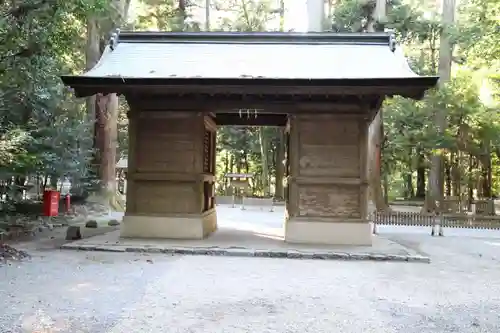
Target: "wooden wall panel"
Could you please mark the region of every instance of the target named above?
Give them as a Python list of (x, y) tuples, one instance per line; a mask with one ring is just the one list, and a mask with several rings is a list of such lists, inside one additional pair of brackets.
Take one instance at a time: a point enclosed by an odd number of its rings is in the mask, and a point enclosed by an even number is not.
[(343, 177), (357, 177), (359, 174), (359, 152), (358, 145), (332, 145), (328, 146), (312, 145), (301, 145), (300, 150), (301, 153), (299, 163), (300, 168), (299, 173), (302, 176), (320, 176)]
[(196, 187), (196, 183), (179, 183), (168, 181), (136, 181), (136, 212), (140, 214), (159, 215), (164, 215), (180, 213), (193, 213), (198, 212), (200, 204), (200, 194)]
[(137, 172), (154, 172), (193, 173), (197, 172), (196, 159), (196, 155), (197, 141), (201, 141), (203, 133), (196, 132), (196, 127), (192, 118), (168, 119), (151, 119), (143, 118), (138, 120), (137, 139), (139, 148), (136, 153), (137, 159), (136, 168)]
[(334, 115), (298, 115), (290, 121), (291, 142), (295, 142), (295, 147), (291, 147), (291, 157), (297, 161), (296, 168), (291, 169), (291, 189), (295, 189), (294, 194), (290, 193), (287, 209), (291, 216), (304, 217), (330, 218), (337, 220), (361, 219), (364, 214), (366, 179), (363, 173), (364, 168), (361, 164), (366, 164), (363, 141), (365, 128), (363, 119), (354, 117), (347, 118)]
[(299, 216), (324, 217), (347, 218), (360, 218), (359, 205), (359, 189), (355, 186), (339, 186), (331, 185), (327, 186), (317, 185), (301, 185), (299, 188)]
[(347, 119), (337, 118), (333, 115), (328, 116), (318, 115), (316, 117), (310, 116), (298, 117), (298, 128), (300, 135), (301, 145), (308, 145), (327, 146), (332, 145), (350, 145), (357, 144), (359, 136), (359, 129), (358, 120), (354, 119)]
[[(131, 138), (133, 144), (133, 163), (128, 163), (134, 167), (129, 170), (129, 184), (133, 184), (133, 192), (130, 196), (133, 200), (127, 204), (127, 213), (155, 216), (165, 216), (183, 214), (201, 214), (205, 208), (212, 209), (212, 194), (204, 190), (204, 182), (213, 182), (213, 174), (203, 174), (203, 165), (204, 151), (203, 142), (205, 130), (210, 129), (215, 136), (216, 125), (209, 118), (200, 113), (157, 112), (153, 113), (142, 110), (136, 110), (130, 119), (133, 123), (134, 134)], [(215, 154), (211, 154), (209, 158), (210, 166), (215, 165)], [(208, 205), (203, 205), (208, 198)]]
[(333, 116), (324, 116), (320, 115), (318, 119), (310, 117), (303, 117), (298, 119), (299, 139), (299, 175), (304, 176), (356, 177), (359, 176), (359, 125), (357, 120), (349, 119), (350, 120), (337, 119)]

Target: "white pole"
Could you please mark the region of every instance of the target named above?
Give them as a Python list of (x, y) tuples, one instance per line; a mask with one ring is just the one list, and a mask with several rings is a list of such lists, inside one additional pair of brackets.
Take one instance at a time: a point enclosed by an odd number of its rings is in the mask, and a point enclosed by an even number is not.
[(233, 190), (232, 195), (232, 208), (236, 207), (235, 206), (236, 192), (236, 188), (234, 187), (231, 189)]
[(319, 32), (323, 31), (323, 25), (325, 17), (325, 8), (324, 0), (307, 0), (307, 8), (308, 32)]

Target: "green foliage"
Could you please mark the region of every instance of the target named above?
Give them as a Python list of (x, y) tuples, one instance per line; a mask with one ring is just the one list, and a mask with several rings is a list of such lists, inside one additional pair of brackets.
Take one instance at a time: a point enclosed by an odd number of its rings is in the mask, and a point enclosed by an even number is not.
[(468, 0), (464, 5), (460, 7), (460, 18), (462, 23), (459, 30), (460, 34), (458, 40), (462, 55), (466, 57), (469, 64), (476, 68), (483, 66), (494, 67), (498, 71), (500, 68), (500, 2), (496, 0)]
[[(457, 46), (454, 58), (455, 66), (459, 68), (450, 82), (428, 93), (423, 101), (414, 101), (398, 97), (385, 101), (383, 108), (384, 130), (383, 153), (383, 172), (388, 175), (390, 192), (397, 195), (408, 195), (411, 191), (406, 188), (405, 177), (410, 177), (410, 184), (418, 167), (428, 171), (431, 154), (438, 153), (445, 155), (447, 162), (460, 171), (463, 180), (468, 185), (469, 180), (477, 184), (478, 168), (486, 168), (492, 151), (500, 151), (500, 118), (498, 114), (498, 104), (485, 105), (480, 95), (480, 91), (489, 79), (490, 93), (494, 101), (498, 101), (499, 81), (496, 74), (487, 77), (470, 72), (468, 68), (476, 68), (487, 67), (485, 73), (498, 73), (500, 57), (499, 23), (500, 3), (494, 0), (467, 0), (460, 8), (459, 20), (456, 24), (449, 26), (443, 25), (437, 12), (432, 3), (425, 1), (407, 1), (393, 0), (387, 4), (387, 16), (379, 22), (372, 22), (377, 31), (386, 28), (393, 30), (400, 43), (404, 46), (410, 64), (414, 71), (422, 75), (433, 75), (437, 74), (440, 35), (443, 33), (449, 36), (453, 45)], [(336, 5), (333, 15), (333, 29), (337, 31), (366, 31), (368, 24), (373, 18), (374, 1), (346, 0)], [(444, 133), (439, 133), (434, 123), (435, 113), (446, 108), (447, 127)], [(493, 184), (498, 183), (496, 175), (493, 175)]]
[[(392, 29), (408, 55), (411, 67), (421, 75), (437, 74), (439, 39), (443, 31), (450, 36), (455, 48), (454, 57), (456, 70), (450, 83), (430, 92), (422, 102), (396, 97), (386, 101), (383, 108), (385, 137), (383, 148), (383, 168), (398, 195), (404, 193), (407, 176), (414, 176), (417, 169), (428, 168), (430, 155), (438, 151), (458, 165), (465, 181), (479, 177), (489, 155), (496, 162), (500, 156), (500, 117), (498, 112), (500, 91), (500, 33), (499, 28), (500, 2), (493, 0), (467, 0), (460, 5), (457, 24), (450, 26), (443, 25), (433, 2), (418, 0), (392, 0), (387, 3), (387, 17), (376, 23), (373, 17), (374, 1), (344, 0), (334, 6), (332, 28), (336, 31), (366, 31), (370, 25), (377, 30)], [(92, 156), (92, 129), (83, 106), (61, 85), (59, 74), (79, 72), (84, 68), (86, 39), (85, 30), (88, 18), (96, 19), (103, 35), (122, 22), (110, 0), (19, 0), (0, 3), (0, 98), (0, 182), (15, 190), (23, 187), (26, 180), (33, 177), (68, 178), (86, 182), (89, 177), (87, 166)], [(218, 130), (219, 171), (239, 171), (275, 177), (279, 132), (269, 127), (262, 132), (254, 128), (229, 127)], [(225, 14), (211, 24), (213, 30), (236, 31), (269, 31), (269, 22), (276, 18), (275, 3), (267, 0), (212, 0), (213, 7)], [(199, 4), (188, 0), (184, 9), (179, 8), (179, 2), (172, 0), (140, 0), (137, 19), (133, 26), (137, 29), (180, 30), (198, 31), (201, 27), (192, 14)], [(119, 155), (125, 154), (127, 147), (127, 127), (126, 110), (122, 107), (118, 127)], [(433, 122), (435, 112), (445, 108), (447, 113), (447, 129), (439, 135)], [(487, 81), (491, 100), (488, 104), (481, 97)], [(265, 193), (258, 178), (256, 193)], [(263, 156), (269, 161), (268, 170), (263, 170)], [(493, 184), (500, 184), (500, 177), (494, 175)], [(263, 141), (269, 150), (262, 153)], [(459, 156), (456, 163), (450, 159)]]
[(333, 21), (332, 30), (338, 32), (366, 32), (368, 23), (372, 18), (372, 14), (375, 3), (372, 1), (362, 1), (355, 0), (351, 1), (344, 1), (335, 7), (333, 14)]
[(178, 7), (178, 1), (174, 0), (141, 0), (142, 9), (140, 14), (138, 16), (136, 24), (136, 28), (141, 30), (154, 28), (163, 31), (200, 31), (200, 24), (191, 20), (192, 16), (187, 11), (183, 12)]
[(233, 13), (233, 15), (221, 19), (216, 29), (226, 31), (265, 31), (270, 29), (267, 26), (270, 20), (276, 17), (276, 12), (272, 7), (270, 1), (236, 0), (232, 0), (228, 1), (219, 1), (220, 3), (216, 6), (221, 10)]
[[(250, 173), (256, 176), (254, 179), (252, 191), (254, 195), (261, 196), (267, 194), (263, 181), (264, 168), (260, 137), (263, 133), (263, 137), (269, 149), (265, 152), (266, 156), (266, 160), (270, 162), (267, 166), (267, 173), (271, 175), (271, 182), (275, 183), (277, 159), (275, 155), (279, 148), (279, 128), (264, 128), (262, 134), (261, 129), (257, 127), (248, 127), (227, 126), (218, 128), (217, 137), (217, 153), (218, 157), (217, 174), (217, 179), (223, 180), (225, 173)], [(221, 186), (220, 191), (228, 190), (225, 186)]]
[[(50, 176), (53, 182), (62, 177), (80, 179), (86, 176), (86, 166), (91, 155), (92, 138), (90, 132), (91, 128), (81, 104), (74, 99), (71, 93), (64, 88), (59, 78), (59, 74), (80, 71), (84, 66), (85, 27), (87, 17), (103, 15), (108, 5), (102, 0), (49, 0), (45, 1), (26, 0), (0, 3), (0, 39), (4, 41), (0, 47), (0, 146), (4, 148), (0, 154), (0, 181), (9, 183), (14, 179), (28, 179), (35, 176)], [(16, 186), (23, 186), (24, 180)]]

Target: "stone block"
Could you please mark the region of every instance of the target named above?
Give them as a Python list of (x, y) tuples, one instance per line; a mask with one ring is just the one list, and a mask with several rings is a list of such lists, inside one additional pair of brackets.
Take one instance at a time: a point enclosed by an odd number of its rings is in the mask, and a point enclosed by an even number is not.
[(66, 240), (78, 240), (82, 239), (82, 234), (79, 226), (69, 226), (66, 232)]
[(108, 226), (116, 226), (120, 225), (120, 222), (118, 220), (114, 219), (113, 219), (109, 221), (108, 222)]
[(86, 222), (85, 227), (88, 228), (97, 228), (98, 226), (98, 225), (97, 221), (93, 220), (90, 220)]

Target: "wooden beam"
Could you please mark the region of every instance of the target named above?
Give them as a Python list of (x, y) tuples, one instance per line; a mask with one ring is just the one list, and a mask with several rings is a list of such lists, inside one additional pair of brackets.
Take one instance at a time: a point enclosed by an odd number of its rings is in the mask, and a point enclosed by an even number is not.
[(242, 113), (241, 115), (236, 113), (221, 113), (217, 114), (214, 120), (218, 126), (230, 125), (243, 126), (285, 126), (289, 117), (285, 114), (266, 114)]
[(287, 96), (264, 95), (254, 96), (230, 95), (176, 95), (178, 96), (166, 95), (161, 96), (155, 95), (140, 95), (134, 94), (125, 96), (130, 106), (146, 111), (198, 111), (217, 113), (238, 113), (240, 109), (247, 110), (256, 110), (260, 113), (266, 113), (281, 114), (306, 112), (321, 113), (364, 113), (366, 109), (372, 108), (380, 100), (380, 96), (375, 95), (363, 96), (325, 96), (321, 97)]
[(368, 182), (360, 178), (338, 177), (321, 177), (299, 176), (291, 176), (289, 181), (295, 182), (300, 185), (337, 185), (360, 186), (367, 186)]
[(140, 172), (128, 173), (129, 180), (138, 181), (159, 181), (182, 182), (201, 182), (208, 179), (213, 180), (215, 176), (211, 175), (202, 174), (186, 173), (179, 173), (145, 172), (144, 171)]
[(398, 86), (304, 86), (259, 86), (237, 85), (230, 86), (208, 85), (192, 85), (188, 86), (176, 85), (135, 85), (133, 84), (121, 85), (95, 84), (97, 85), (79, 86), (75, 91), (76, 97), (84, 97), (100, 93), (107, 94), (111, 93), (126, 94), (139, 94), (150, 93), (163, 94), (167, 93), (184, 94), (190, 93), (209, 94), (240, 94), (255, 95), (271, 93), (278, 95), (293, 96), (291, 95), (314, 96), (357, 95), (374, 94), (382, 96), (387, 96), (400, 95), (406, 97), (417, 99), (421, 99), (424, 94), (424, 87), (404, 85)]
[(369, 161), (368, 156), (368, 131), (369, 123), (366, 121), (359, 121), (359, 136), (358, 140), (359, 158), (359, 174), (360, 182), (359, 195), (359, 208), (361, 219), (366, 219), (368, 216), (368, 194), (369, 196), (368, 187), (369, 184), (368, 179), (368, 165)]

